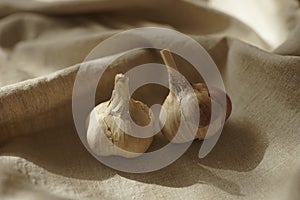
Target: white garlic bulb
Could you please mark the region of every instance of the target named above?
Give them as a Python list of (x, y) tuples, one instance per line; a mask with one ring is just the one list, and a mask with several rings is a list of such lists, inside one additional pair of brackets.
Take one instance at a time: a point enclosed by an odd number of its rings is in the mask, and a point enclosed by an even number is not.
[[(196, 84), (192, 84), (192, 86), (187, 87), (187, 85), (184, 81), (183, 78), (175, 74), (174, 72), (177, 68), (174, 60), (171, 54), (168, 50), (162, 50), (161, 53), (163, 59), (168, 69), (169, 77), (169, 85), (170, 91), (162, 106), (162, 111), (159, 116), (162, 128), (162, 132), (164, 136), (166, 136), (168, 140), (174, 143), (182, 143), (190, 141), (196, 138), (201, 139), (205, 139), (209, 123), (213, 133), (217, 132), (221, 126), (222, 121), (221, 117), (217, 119), (210, 123), (211, 117), (211, 101), (217, 101), (217, 99), (212, 99), (209, 93), (208, 89), (205, 84), (201, 83)], [(193, 119), (193, 116), (196, 116), (194, 112), (196, 112), (194, 108), (191, 107), (195, 104), (199, 106), (200, 121), (198, 120), (195, 125), (197, 126), (196, 133), (194, 131), (193, 133), (186, 128), (178, 135), (177, 134), (180, 124), (181, 120)], [(231, 102), (228, 96), (226, 94), (227, 105), (226, 112), (226, 121), (231, 113)], [(211, 92), (215, 92), (214, 97), (221, 95), (221, 90), (215, 89)], [(220, 104), (216, 104), (219, 111), (224, 112)], [(195, 94), (197, 102), (190, 97)], [(189, 125), (193, 125), (192, 121)]]
[(145, 152), (149, 147), (153, 140), (153, 136), (147, 137), (134, 137), (137, 135), (131, 134), (134, 129), (133, 123), (137, 126), (145, 127), (146, 126), (150, 127), (150, 133), (154, 122), (152, 110), (148, 106), (141, 102), (130, 98), (128, 82), (128, 78), (121, 74), (115, 76), (115, 84), (111, 99), (108, 101), (100, 104), (93, 109), (88, 117), (87, 142), (92, 151), (97, 155), (102, 156), (106, 156), (115, 155), (130, 158), (138, 156)]

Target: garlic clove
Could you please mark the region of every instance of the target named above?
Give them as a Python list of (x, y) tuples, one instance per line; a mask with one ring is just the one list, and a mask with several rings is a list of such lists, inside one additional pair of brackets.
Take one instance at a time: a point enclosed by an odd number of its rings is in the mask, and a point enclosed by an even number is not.
[(87, 120), (88, 125), (87, 132), (87, 142), (92, 151), (99, 156), (108, 156), (115, 155), (129, 158), (136, 157), (147, 151), (153, 140), (153, 136), (140, 138), (138, 137), (132, 136), (133, 127), (133, 123), (138, 126), (148, 126), (151, 128), (154, 121), (153, 115), (151, 109), (146, 105), (139, 101), (130, 98), (128, 82), (128, 78), (121, 74), (115, 76), (115, 86), (110, 100), (100, 104), (92, 110)]
[[(221, 95), (225, 95), (223, 91), (217, 88), (212, 87), (210, 91), (209, 92), (207, 86), (203, 83), (196, 83), (198, 84), (193, 84), (193, 87), (199, 101), (199, 104), (201, 115), (199, 127), (197, 134), (197, 138), (199, 139), (203, 139), (206, 137), (210, 137), (214, 135), (207, 135), (208, 126), (212, 128), (212, 132), (213, 134), (217, 132), (220, 128), (222, 124), (222, 117), (226, 112), (225, 121), (228, 120), (232, 110), (232, 104), (230, 99), (228, 95), (226, 93), (226, 107), (222, 106), (222, 105), (219, 100)], [(216, 112), (219, 113), (219, 117), (211, 122), (211, 109), (212, 101), (216, 102)]]
[[(220, 97), (225, 94), (224, 93), (223, 91), (215, 87), (211, 88), (209, 92), (206, 84), (202, 83), (195, 83), (197, 84), (193, 84), (193, 88), (201, 93), (206, 96), (199, 97), (198, 96), (199, 102), (199, 106), (202, 105), (208, 105), (207, 100), (207, 99), (211, 99), (221, 104), (220, 101)], [(230, 117), (232, 110), (232, 103), (230, 97), (225, 92), (226, 98), (226, 115), (225, 120), (228, 120), (229, 116)], [(206, 94), (207, 95), (209, 96), (207, 98)], [(210, 105), (211, 107), (211, 104)], [(209, 109), (210, 111), (210, 108)]]
[[(173, 92), (170, 92), (162, 106), (162, 110), (159, 116), (159, 118), (162, 127), (161, 131), (166, 138), (170, 141), (172, 140), (173, 143), (182, 143), (190, 141), (195, 138), (195, 131), (197, 131), (198, 126), (194, 119), (193, 109), (189, 109), (189, 106), (181, 106), (186, 104), (191, 105), (191, 101), (195, 101), (187, 95), (180, 97), (176, 96)], [(182, 126), (179, 134), (180, 125)], [(197, 102), (194, 102), (194, 105), (197, 105)], [(181, 120), (185, 120), (182, 122), (181, 124)]]
[[(165, 121), (165, 124), (161, 123), (162, 129), (162, 133), (166, 136), (168, 140), (174, 143), (182, 143), (190, 141), (196, 138), (203, 139), (207, 136), (207, 137), (211, 137), (213, 135), (206, 135), (208, 127), (212, 128), (214, 134), (219, 130), (222, 124), (222, 113), (226, 112), (226, 121), (231, 113), (232, 108), (230, 99), (226, 93), (227, 104), (225, 110), (222, 107), (219, 101), (219, 97), (224, 94), (220, 89), (214, 88), (212, 89), (210, 94), (206, 85), (203, 83), (192, 84), (192, 91), (188, 85), (184, 83), (182, 76), (175, 75), (174, 70), (178, 70), (177, 69), (175, 62), (171, 54), (168, 50), (162, 50), (161, 53), (163, 59), (167, 67), (169, 75), (169, 86), (170, 90), (169, 94), (164, 102), (162, 106), (162, 111), (160, 114), (160, 122)], [(193, 94), (192, 93), (196, 95), (197, 99), (197, 103), (199, 107), (200, 116), (200, 120), (198, 124), (196, 136), (192, 137), (193, 133), (187, 132), (183, 134), (179, 137), (177, 137), (178, 128), (179, 128), (182, 116), (182, 108), (188, 111), (184, 114), (187, 116), (191, 115), (195, 116), (194, 109), (190, 108), (193, 103), (187, 98)], [(211, 109), (212, 101), (216, 102), (217, 108), (217, 112), (220, 113), (220, 117), (211, 122)]]

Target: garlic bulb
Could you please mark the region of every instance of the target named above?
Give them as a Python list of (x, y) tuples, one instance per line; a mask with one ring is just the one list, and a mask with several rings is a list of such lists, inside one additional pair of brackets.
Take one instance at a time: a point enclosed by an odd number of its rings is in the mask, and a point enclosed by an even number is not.
[(151, 109), (141, 102), (130, 98), (128, 82), (128, 78), (121, 74), (115, 76), (115, 84), (111, 99), (108, 101), (100, 104), (93, 109), (90, 114), (87, 121), (88, 125), (87, 134), (87, 142), (92, 151), (97, 155), (102, 156), (106, 156), (115, 155), (130, 158), (138, 156), (145, 152), (149, 147), (153, 140), (153, 136), (149, 137), (136, 137), (131, 134), (134, 129), (133, 123), (138, 126), (144, 127), (148, 125), (151, 129), (154, 121)]
[[(175, 62), (171, 54), (168, 50), (162, 50), (161, 54), (164, 61), (167, 66), (169, 75), (169, 85), (170, 91), (162, 106), (162, 111), (159, 116), (162, 128), (162, 132), (164, 136), (166, 136), (168, 140), (174, 143), (182, 143), (190, 141), (196, 138), (200, 139), (204, 139), (206, 136), (207, 130), (209, 126), (212, 128), (214, 133), (218, 131), (222, 123), (221, 118), (219, 118), (210, 123), (211, 117), (211, 101), (215, 101), (218, 102), (218, 99), (213, 99), (210, 95), (207, 87), (204, 83), (192, 84), (192, 87), (187, 87), (187, 83), (184, 83), (183, 78), (179, 76), (174, 74), (174, 70), (178, 70), (177, 69)], [(197, 125), (196, 134), (190, 132), (186, 129), (183, 134), (181, 132), (180, 136), (176, 136), (180, 125), (181, 119), (192, 119), (190, 115), (194, 115), (195, 109), (191, 107), (194, 102), (190, 97), (193, 93), (197, 98), (197, 103), (199, 107), (200, 120)], [(226, 94), (227, 105), (226, 116), (226, 121), (231, 113), (231, 103), (230, 99)], [(210, 92), (214, 92), (213, 97), (217, 97), (222, 94), (222, 91), (215, 88)], [(218, 104), (217, 108), (220, 112), (224, 112), (222, 106)], [(186, 108), (184, 113), (182, 108)]]

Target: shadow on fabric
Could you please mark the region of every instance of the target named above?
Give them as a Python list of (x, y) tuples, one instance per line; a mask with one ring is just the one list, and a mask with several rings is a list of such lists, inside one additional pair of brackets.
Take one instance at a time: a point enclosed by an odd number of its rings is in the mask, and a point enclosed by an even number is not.
[(220, 177), (213, 172), (214, 169), (223, 169), (244, 172), (253, 170), (260, 162), (268, 145), (267, 140), (253, 125), (247, 122), (248, 126), (239, 123), (229, 122), (225, 127), (219, 140), (212, 152), (208, 156), (203, 159), (199, 160), (198, 154), (202, 141), (194, 141), (192, 145), (182, 157), (167, 167), (154, 172), (143, 174), (131, 174), (116, 171), (105, 166), (92, 157), (87, 151), (81, 143), (73, 128), (64, 128), (54, 131), (49, 131), (29, 136), (17, 138), (8, 143), (0, 149), (2, 155), (10, 155), (22, 157), (53, 173), (67, 177), (86, 180), (105, 180), (117, 174), (122, 177), (146, 183), (178, 188), (183, 187), (187, 187), (196, 184), (207, 184), (218, 188), (228, 193), (235, 195), (241, 195), (240, 186), (235, 183)]

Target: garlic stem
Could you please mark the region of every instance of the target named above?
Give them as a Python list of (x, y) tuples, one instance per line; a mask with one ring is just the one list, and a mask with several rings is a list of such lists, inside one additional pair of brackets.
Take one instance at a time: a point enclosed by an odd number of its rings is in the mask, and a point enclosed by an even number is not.
[(168, 73), (169, 79), (169, 87), (171, 91), (178, 95), (179, 95), (184, 89), (189, 88), (185, 85), (188, 84), (184, 77), (180, 74), (179, 74), (177, 66), (171, 53), (168, 49), (165, 49), (161, 51), (160, 52), (164, 62), (167, 66)]
[(129, 86), (128, 82), (129, 82), (128, 78), (126, 77), (122, 74), (117, 74), (115, 80), (115, 84), (111, 99), (109, 104), (108, 105), (108, 110), (111, 114), (116, 115), (120, 115), (125, 114), (129, 112), (129, 103), (130, 99)]

